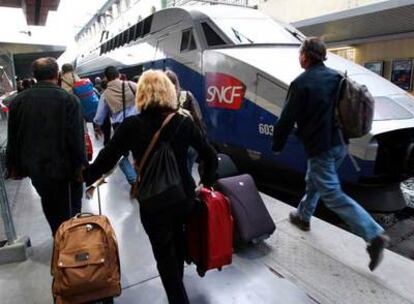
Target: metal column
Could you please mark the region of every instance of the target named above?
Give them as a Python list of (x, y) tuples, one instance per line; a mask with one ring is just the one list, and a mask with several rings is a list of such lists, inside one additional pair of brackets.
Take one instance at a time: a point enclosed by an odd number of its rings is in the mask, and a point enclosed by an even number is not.
[(6, 234), (7, 242), (0, 247), (0, 264), (18, 262), (26, 260), (28, 255), (27, 248), (30, 247), (30, 240), (27, 236), (21, 237), (17, 237), (17, 236), (7, 195), (4, 178), (6, 169), (5, 162), (5, 143), (0, 143), (0, 215), (3, 222), (4, 227)]
[[(3, 159), (0, 163), (0, 213), (3, 220), (4, 226), (6, 233), (7, 239), (7, 243), (10, 245), (14, 243), (17, 239), (14, 225), (9, 204), (6, 191), (4, 179), (5, 172), (4, 163)], [(0, 158), (3, 158), (4, 158), (4, 148), (0, 147)]]

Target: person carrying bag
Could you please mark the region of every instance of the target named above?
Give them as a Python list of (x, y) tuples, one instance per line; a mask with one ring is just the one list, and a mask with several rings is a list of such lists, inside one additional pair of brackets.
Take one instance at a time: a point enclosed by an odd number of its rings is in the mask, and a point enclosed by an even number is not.
[[(166, 126), (176, 113), (170, 113), (165, 119), (161, 127), (154, 135), (137, 169), (138, 177), (133, 189), (133, 195), (145, 209), (147, 208), (154, 212), (158, 211), (164, 207), (171, 205), (175, 203), (184, 201), (187, 198), (183, 188), (180, 174), (175, 156), (171, 146), (171, 139), (176, 136), (181, 125), (182, 120), (179, 125), (175, 130), (174, 136), (160, 141), (160, 136), (163, 128)], [(158, 146), (150, 158), (148, 158), (156, 145)]]
[(215, 181), (217, 158), (215, 151), (198, 129), (191, 118), (178, 114), (178, 101), (174, 86), (163, 71), (149, 70), (142, 74), (137, 86), (136, 105), (140, 114), (126, 118), (117, 129), (111, 140), (101, 151), (93, 163), (84, 170), (84, 179), (87, 185), (92, 184), (112, 169), (124, 154), (131, 151), (135, 162), (139, 164), (138, 169), (139, 175), (134, 185), (134, 193), (139, 202), (141, 221), (150, 241), (157, 266), (168, 300), (169, 304), (185, 304), (189, 302), (183, 281), (185, 251), (186, 251), (184, 228), (189, 216), (193, 210), (196, 184), (187, 168), (187, 160), (188, 150), (191, 146), (196, 150), (205, 168), (200, 181), (207, 187), (212, 185)]

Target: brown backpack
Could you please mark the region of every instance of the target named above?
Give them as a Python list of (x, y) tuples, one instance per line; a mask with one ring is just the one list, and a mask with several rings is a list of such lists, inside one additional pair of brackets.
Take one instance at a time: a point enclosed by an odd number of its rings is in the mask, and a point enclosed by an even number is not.
[(114, 231), (107, 217), (102, 215), (81, 214), (63, 223), (59, 228), (55, 236), (51, 270), (53, 278), (52, 290), (57, 304), (72, 304), (83, 303), (120, 295), (121, 294), (120, 275), (120, 265), (117, 242)]

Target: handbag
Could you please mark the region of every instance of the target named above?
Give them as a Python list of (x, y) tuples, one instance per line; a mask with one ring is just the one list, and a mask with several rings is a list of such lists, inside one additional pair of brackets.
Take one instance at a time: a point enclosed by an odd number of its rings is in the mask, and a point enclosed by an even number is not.
[[(176, 113), (171, 113), (164, 120), (159, 130), (155, 133), (140, 162), (138, 169), (138, 176), (134, 186), (135, 191), (134, 196), (136, 197), (142, 208), (145, 208), (147, 212), (155, 212), (172, 205), (184, 201), (187, 197), (184, 190), (181, 177), (175, 155), (171, 145), (171, 141), (177, 133), (181, 125), (182, 120), (168, 140), (159, 140), (159, 138), (162, 130), (169, 122)], [(155, 145), (159, 141), (158, 146), (150, 158), (148, 158)]]

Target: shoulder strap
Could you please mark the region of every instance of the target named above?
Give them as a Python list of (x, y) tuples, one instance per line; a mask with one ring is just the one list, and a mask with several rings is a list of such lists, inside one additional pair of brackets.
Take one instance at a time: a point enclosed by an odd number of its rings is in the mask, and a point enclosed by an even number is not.
[(130, 81), (128, 81), (128, 85), (130, 89), (134, 96), (136, 93), (132, 86), (131, 85)]
[(126, 115), (125, 110), (125, 81), (122, 81), (122, 98), (123, 114), (123, 119), (125, 120)]
[(150, 154), (158, 140), (160, 136), (160, 134), (162, 130), (169, 122), (174, 116), (177, 113), (173, 113), (169, 114), (164, 120), (161, 126), (158, 130), (154, 135), (141, 160), (138, 169), (138, 177), (137, 181), (139, 181), (141, 177), (142, 170)]
[(71, 84), (65, 80), (66, 79), (61, 78), (62, 82), (63, 82), (69, 86), (69, 87), (73, 87), (73, 84)]

